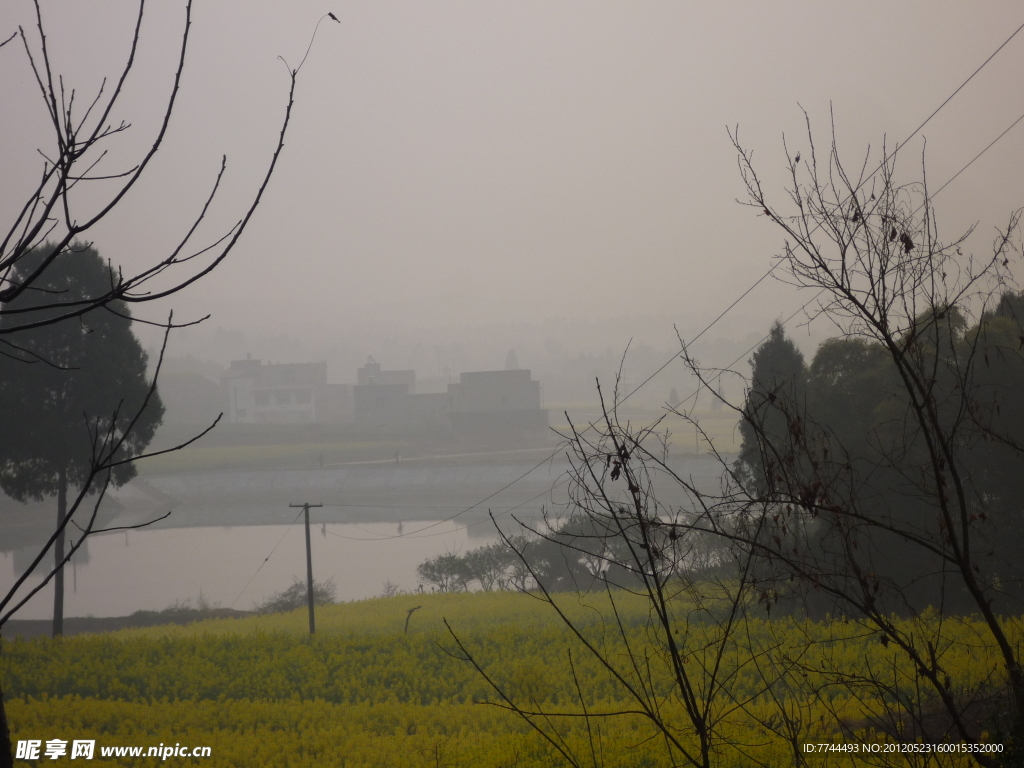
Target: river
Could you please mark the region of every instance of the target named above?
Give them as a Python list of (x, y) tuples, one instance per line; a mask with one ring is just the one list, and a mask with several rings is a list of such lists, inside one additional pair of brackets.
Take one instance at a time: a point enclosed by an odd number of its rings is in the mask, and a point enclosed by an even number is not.
[[(423, 560), (448, 552), (459, 552), (494, 541), (497, 535), (488, 513), (492, 511), (504, 530), (515, 530), (514, 518), (536, 521), (543, 507), (557, 514), (567, 508), (566, 462), (541, 451), (481, 456), (441, 457), (425, 461), (373, 462), (319, 468), (266, 471), (226, 471), (145, 477), (113, 492), (99, 519), (102, 527), (137, 525), (169, 512), (170, 516), (149, 527), (91, 536), (66, 571), (66, 616), (123, 616), (140, 609), (158, 610), (184, 600), (246, 610), (305, 577), (305, 546), (300, 514), (290, 503), (324, 503), (311, 511), (314, 579), (334, 581), (338, 601), (359, 600), (381, 594), (386, 580), (409, 592), (417, 589), (416, 568)], [(0, 595), (4, 595), (30, 562), (52, 528), (52, 503), (33, 506), (1, 505)], [(679, 475), (717, 484), (718, 465), (709, 457), (690, 457), (673, 462)], [(15, 619), (45, 619), (52, 615), (52, 588), (46, 587), (16, 614)], [(663, 504), (683, 504), (676, 485), (668, 482), (657, 495)]]
[[(90, 537), (66, 570), (65, 616), (123, 616), (139, 609), (157, 610), (188, 599), (194, 607), (201, 599), (213, 606), (248, 609), (289, 586), (294, 578), (306, 579), (305, 540), (301, 514), (294, 525), (148, 529), (114, 532)], [(333, 580), (339, 601), (359, 600), (381, 594), (386, 580), (409, 592), (417, 588), (416, 567), (426, 559), (445, 552), (459, 552), (494, 541), (495, 534), (489, 520), (468, 528), (451, 521), (422, 521), (403, 523), (401, 536), (395, 523), (346, 524), (323, 523), (311, 525), (311, 548), (315, 581)], [(30, 548), (0, 554), (0, 588), (7, 590), (37, 550)], [(14, 616), (19, 619), (43, 619), (52, 616), (52, 588), (44, 588)], [(27, 583), (29, 587), (39, 584), (38, 578)]]

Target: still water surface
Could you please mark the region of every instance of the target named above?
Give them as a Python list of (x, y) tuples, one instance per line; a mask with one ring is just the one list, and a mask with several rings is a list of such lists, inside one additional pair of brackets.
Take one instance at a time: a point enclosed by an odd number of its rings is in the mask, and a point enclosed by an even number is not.
[[(200, 596), (212, 605), (246, 610), (291, 584), (294, 576), (305, 580), (305, 539), (301, 519), (291, 526), (277, 525), (136, 530), (92, 536), (66, 572), (65, 616), (119, 616), (141, 609), (156, 610), (187, 599), (194, 605)], [(401, 536), (396, 523), (313, 523), (311, 532), (314, 580), (334, 579), (338, 601), (358, 600), (381, 594), (386, 579), (409, 591), (417, 589), (416, 567), (426, 559), (447, 552), (461, 552), (492, 542), (496, 536), (489, 520), (469, 529), (450, 521), (404, 521)], [(0, 587), (5, 593), (36, 551), (0, 553)], [(43, 619), (52, 616), (52, 586), (40, 591), (14, 618)], [(39, 583), (36, 579), (26, 586), (30, 589)]]

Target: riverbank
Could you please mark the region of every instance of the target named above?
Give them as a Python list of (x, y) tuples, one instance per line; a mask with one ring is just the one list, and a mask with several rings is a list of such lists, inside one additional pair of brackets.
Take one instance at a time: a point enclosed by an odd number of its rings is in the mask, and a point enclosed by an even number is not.
[[(255, 612), (225, 608), (187, 608), (173, 607), (160, 611), (138, 611), (128, 616), (110, 617), (65, 617), (63, 631), (65, 636), (105, 633), (128, 629), (137, 629), (169, 625), (186, 626), (196, 622), (214, 619), (232, 619), (252, 616)], [(52, 619), (33, 619), (25, 620), (11, 619), (3, 626), (2, 635), (3, 639), (49, 637), (52, 629)]]

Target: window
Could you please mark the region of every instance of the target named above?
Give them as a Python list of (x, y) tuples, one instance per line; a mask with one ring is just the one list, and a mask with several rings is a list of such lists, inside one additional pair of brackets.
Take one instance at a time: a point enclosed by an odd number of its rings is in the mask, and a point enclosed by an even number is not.
[(311, 392), (307, 390), (301, 390), (296, 393), (296, 402), (300, 404), (307, 404), (311, 403)]
[(269, 394), (265, 392), (255, 392), (253, 398), (255, 406), (265, 406), (269, 404)]

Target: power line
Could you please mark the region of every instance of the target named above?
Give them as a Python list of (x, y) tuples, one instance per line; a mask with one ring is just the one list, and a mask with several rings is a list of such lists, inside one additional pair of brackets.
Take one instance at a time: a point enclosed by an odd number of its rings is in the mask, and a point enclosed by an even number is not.
[[(1024, 120), (1024, 114), (1021, 114), (1018, 118), (969, 161), (939, 188), (936, 192), (929, 195), (930, 200), (939, 194), (1019, 123)], [(690, 341), (691, 345), (703, 335), (765, 279), (771, 274), (779, 264), (775, 264), (717, 317)], [(678, 353), (674, 355), (620, 400), (618, 404), (623, 403), (678, 358)], [(755, 350), (769, 338), (770, 334), (766, 334), (759, 340), (714, 376), (714, 380), (720, 380), (722, 373), (730, 369)], [(779, 324), (784, 327), (794, 318), (814, 302), (824, 291), (824, 289), (817, 291), (814, 296), (802, 305), (784, 320)], [(694, 391), (680, 402), (680, 405), (694, 398), (699, 393), (700, 387)], [(1024, 27), (1022, 24), (1003, 45), (1004, 45)], [(923, 205), (914, 210), (914, 214), (921, 209)], [(930, 119), (938, 112), (938, 108), (929, 118)], [(587, 430), (593, 427), (593, 423), (588, 425)], [(944, 105), (951, 99), (947, 99), (943, 104)], [(985, 63), (991, 60), (991, 55)], [(877, 168), (872, 174), (877, 173)], [(927, 124), (927, 120), (921, 126)], [(979, 68), (974, 74), (981, 70)]]
[[(391, 540), (399, 538), (424, 538), (446, 535), (450, 532), (440, 532), (418, 536), (416, 531), (406, 534), (387, 536), (371, 539), (366, 539), (346, 536), (330, 531), (325, 531), (330, 535), (350, 541), (378, 541)], [(514, 511), (525, 506), (550, 493), (563, 484), (567, 482), (567, 478), (563, 478), (555, 483), (549, 488), (519, 504), (503, 510), (497, 514), (509, 514)], [(728, 365), (725, 370), (729, 369), (740, 361), (768, 339), (770, 334), (766, 334)], [(780, 325), (784, 326), (805, 309), (823, 292), (819, 292), (784, 320), (780, 321)], [(487, 519), (465, 525), (466, 529), (491, 521)], [(684, 403), (697, 395), (699, 389), (693, 392), (680, 402)], [(526, 476), (523, 475), (496, 493), (499, 493)], [(435, 526), (431, 525), (420, 530), (425, 530)], [(722, 370), (714, 378), (720, 378)], [(323, 506), (346, 506), (326, 504)], [(436, 524), (449, 521), (455, 517), (445, 521), (440, 521)], [(593, 422), (587, 428), (593, 427)], [(537, 468), (535, 466), (530, 472)], [(548, 457), (553, 458), (554, 454)]]
[(935, 192), (931, 196), (933, 199), (937, 195), (958, 177), (977, 160), (983, 155), (996, 143), (1001, 139), (1013, 128), (1024, 119), (1024, 112), (1013, 123), (991, 142), (964, 166), (952, 177)]
[[(947, 187), (993, 146), (1006, 135), (1018, 124), (1024, 120), (1024, 112), (1004, 130), (983, 149), (962, 167), (935, 192), (929, 195), (929, 199), (933, 199)], [(730, 369), (768, 339), (770, 334), (767, 334), (737, 358), (726, 366), (725, 371)], [(785, 320), (780, 322), (783, 327), (818, 298), (825, 291), (822, 289), (800, 307)], [(679, 356), (675, 355), (668, 361), (631, 392), (630, 395), (649, 381), (669, 364)], [(684, 403), (696, 396), (698, 389), (680, 402)], [(776, 265), (753, 285), (756, 285), (775, 269)], [(924, 206), (923, 202), (914, 212), (916, 214)], [(715, 375), (715, 379), (720, 379), (722, 371)], [(752, 286), (744, 295), (750, 291), (755, 286)], [(737, 299), (730, 308), (736, 304)]]
[[(857, 185), (850, 195), (854, 194), (881, 170), (889, 160), (893, 158), (901, 148), (908, 143), (1005, 47), (1024, 27), (1023, 23), (965, 80), (902, 142), (889, 154), (885, 156), (877, 167)], [(779, 262), (775, 263), (708, 325), (691, 339), (687, 346), (692, 345), (704, 335), (769, 276), (773, 273)], [(1024, 118), (1023, 113), (1020, 117), (962, 168), (935, 193), (931, 197), (935, 196), (953, 181)], [(675, 360), (679, 354), (674, 355), (636, 387), (617, 402), (622, 404)], [(820, 223), (812, 232), (820, 228)]]
[[(968, 84), (1024, 29), (1024, 22), (966, 79), (901, 143), (866, 177), (861, 181), (851, 194), (855, 194), (867, 181), (874, 177), (898, 151), (911, 140)], [(419, 534), (453, 520), (478, 507), (514, 485), (551, 460), (563, 449), (561, 445), (549, 455), (515, 479), (478, 502), (444, 519), (407, 534), (394, 535), (375, 539), (357, 539), (328, 532), (339, 537), (359, 541), (381, 541), (402, 538), (425, 538)], [(685, 345), (690, 346), (702, 337), (775, 271), (779, 264), (775, 263), (723, 311)], [(1024, 113), (964, 166), (930, 197), (936, 196), (1003, 137), (1024, 118)], [(680, 356), (675, 354), (615, 404), (620, 405), (625, 402)], [(812, 303), (823, 291), (819, 291), (809, 301), (805, 303), (780, 324), (784, 326)], [(728, 365), (730, 369), (767, 339), (767, 335)], [(549, 492), (561, 483), (557, 483), (551, 488), (535, 497), (535, 499)], [(699, 387), (683, 401), (696, 397)], [(592, 429), (594, 425), (592, 421), (584, 431)], [(269, 554), (260, 567), (269, 560)], [(346, 505), (327, 505), (340, 507)], [(442, 534), (427, 534), (430, 536)]]
[(1024, 27), (1024, 22), (970, 75), (945, 101), (943, 101), (929, 116), (903, 143), (905, 144), (922, 130), (927, 123), (944, 107), (1001, 51)]
[[(1021, 114), (1018, 118), (969, 161), (939, 188), (936, 192), (928, 196), (932, 199), (939, 194), (993, 146), (1007, 134), (1019, 123), (1024, 119), (1024, 114)], [(708, 326), (692, 339), (690, 343), (691, 344), (698, 339), (729, 311), (747, 295), (770, 274), (771, 274), (778, 265), (777, 263), (763, 275)], [(729, 370), (749, 354), (755, 350), (769, 338), (770, 334), (767, 334), (758, 341), (716, 374), (714, 379), (719, 381), (724, 370)], [(619, 402), (623, 402), (646, 384), (676, 359), (680, 356), (675, 354), (667, 361), (629, 393)], [(824, 291), (823, 288), (796, 310), (785, 320), (779, 323), (784, 327), (794, 318), (814, 302)], [(684, 403), (693, 398), (699, 393), (699, 388), (682, 400), (680, 404)], [(1024, 24), (1013, 33), (999, 50), (1022, 29), (1024, 29)], [(923, 205), (914, 211), (914, 214), (921, 209)], [(938, 111), (937, 109), (929, 118), (933, 117)], [(990, 56), (985, 63), (991, 60), (993, 56)], [(949, 98), (943, 104), (948, 103)], [(926, 120), (921, 127), (927, 122)], [(979, 69), (974, 74), (981, 70)]]
[[(1024, 29), (1023, 23), (954, 90), (911, 134), (888, 155), (881, 162), (867, 177), (862, 180), (853, 193), (857, 191), (884, 167), (886, 162), (896, 155), (899, 149), (911, 140), (969, 83)], [(722, 312), (689, 341), (688, 346), (692, 345), (709, 331), (727, 314), (756, 289), (777, 267), (775, 263)], [(563, 447), (559, 446), (553, 453), (515, 480), (476, 504), (442, 522), (446, 522), (478, 506), (527, 476), (535, 470), (552, 459)], [(676, 353), (662, 365), (616, 403), (618, 405), (625, 402), (680, 356)], [(953, 178), (960, 175), (971, 164), (1009, 131), (1003, 133), (956, 174)], [(798, 309), (786, 322), (790, 320), (817, 298), (820, 292), (815, 297)], [(746, 353), (731, 364), (732, 366), (750, 351)], [(592, 422), (584, 431), (587, 431), (594, 426)], [(954, 179), (950, 179), (939, 191), (949, 184)], [(694, 397), (698, 392), (694, 392), (690, 397)], [(1024, 115), (1013, 124), (1020, 121)]]
[(234, 606), (262, 568), (268, 561), (290, 531), (292, 527), (302, 514), (301, 510), (286, 529), (278, 541), (270, 551), (250, 578), (230, 606), (233, 608)]
[[(551, 461), (554, 457), (565, 446), (560, 446), (542, 461), (502, 488), (471, 507), (469, 507), (450, 517), (419, 530), (400, 536), (393, 536), (385, 538), (399, 538), (406, 537), (421, 538), (415, 534), (456, 518), (465, 513), (481, 505), (488, 500), (523, 479), (545, 463)], [(1024, 119), (1024, 113), (1006, 129), (969, 161), (934, 193), (929, 196), (933, 199), (1010, 131), (1014, 127)], [(777, 263), (749, 287), (708, 325), (689, 342), (688, 346), (696, 341), (715, 325), (726, 314), (748, 295), (765, 279), (771, 274), (778, 265)], [(679, 357), (679, 353), (675, 354), (633, 389), (617, 402), (617, 405), (621, 405)], [(823, 290), (817, 292), (814, 296), (802, 305), (780, 324), (784, 327), (809, 306), (822, 294)], [(765, 335), (733, 361), (727, 365), (725, 370), (730, 369), (767, 340), (769, 335)], [(684, 403), (695, 397), (699, 393), (699, 388), (680, 402)], [(592, 422), (585, 428), (584, 433), (594, 427), (594, 423)], [(544, 495), (562, 483), (556, 483), (552, 488), (539, 495)], [(713, 378), (720, 381), (722, 370)], [(877, 173), (877, 168), (872, 174)], [(985, 62), (990, 61), (992, 56)], [(949, 102), (948, 98), (944, 104)], [(936, 114), (938, 109), (932, 115)]]
[(562, 450), (560, 445), (556, 450), (526, 471), (505, 485), (474, 504), (461, 510), (453, 515), (411, 532), (384, 537), (375, 540), (384, 540), (415, 537), (415, 535), (453, 520), (468, 512), (481, 506), (491, 499), (514, 485), (545, 464), (551, 461), (558, 452)]
[[(346, 536), (327, 530), (326, 534), (352, 541), (383, 541), (396, 539), (425, 538), (447, 535), (452, 532), (445, 531), (418, 535), (419, 531), (415, 531), (409, 533), (368, 539)], [(534, 496), (516, 505), (501, 510), (495, 516), (511, 513), (528, 505), (549, 494), (566, 481), (562, 479)], [(465, 525), (466, 529), (482, 524), (490, 522), (489, 518)], [(425, 527), (420, 531), (429, 529), (448, 520), (439, 522), (433, 525)]]
[(329, 508), (354, 508), (377, 509), (413, 510), (416, 511), (444, 511), (461, 510), (464, 508), (458, 505), (438, 506), (404, 505), (391, 505), (348, 503), (343, 503), (331, 504), (325, 503), (322, 507)]

